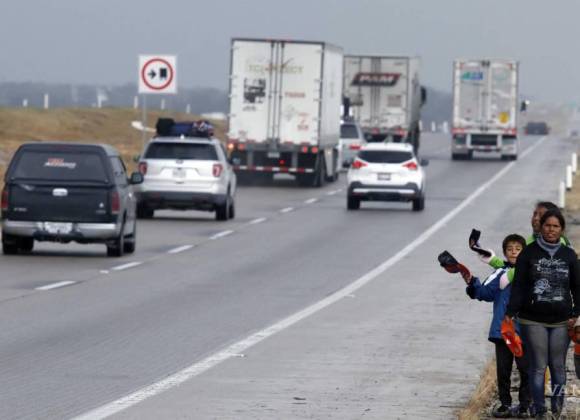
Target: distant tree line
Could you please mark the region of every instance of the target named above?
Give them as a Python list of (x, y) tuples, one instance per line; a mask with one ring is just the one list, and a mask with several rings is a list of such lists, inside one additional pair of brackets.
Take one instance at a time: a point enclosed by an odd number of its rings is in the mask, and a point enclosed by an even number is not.
[[(137, 89), (136, 84), (129, 84), (114, 86), (55, 84), (27, 82), (23, 83), (5, 82), (0, 84), (0, 107), (23, 107), (23, 101), (27, 101), (27, 106), (39, 108), (43, 107), (45, 94), (49, 95), (50, 107), (96, 107), (100, 102), (103, 107), (133, 107)], [(180, 88), (178, 95), (148, 95), (147, 100), (147, 106), (151, 109), (160, 109), (162, 100), (165, 102), (165, 109), (174, 111), (185, 112), (189, 106), (191, 112), (195, 114), (211, 112), (228, 112), (228, 95), (226, 91), (214, 88)], [(443, 121), (449, 121), (451, 116), (452, 98), (450, 93), (440, 91), (428, 88), (428, 100), (422, 112), (422, 120), (428, 124), (432, 121), (439, 123)]]

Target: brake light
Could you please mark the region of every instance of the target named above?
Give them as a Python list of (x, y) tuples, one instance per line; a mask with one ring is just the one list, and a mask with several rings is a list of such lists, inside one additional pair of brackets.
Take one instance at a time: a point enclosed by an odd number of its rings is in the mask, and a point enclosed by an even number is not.
[(312, 147), (311, 149), (311, 153), (315, 153), (314, 154), (318, 153), (319, 149), (318, 147)]
[(235, 143), (228, 143), (227, 147), (229, 151), (231, 151), (235, 150)]
[(214, 164), (213, 167), (213, 176), (217, 178), (219, 178), (221, 175), (223, 170), (223, 166), (220, 164)]
[(116, 190), (111, 192), (111, 213), (116, 214), (120, 213), (120, 199), (118, 191), (117, 192)]
[(9, 198), (8, 191), (9, 190), (5, 189), (2, 191), (1, 204), (1, 210), (3, 211), (7, 211), (9, 206)]
[(140, 162), (138, 166), (138, 168), (139, 172), (143, 175), (146, 175), (148, 167), (147, 163), (145, 162)]
[(352, 164), (351, 167), (353, 169), (360, 169), (369, 165), (366, 163), (362, 161), (363, 160), (355, 159)]
[(361, 145), (359, 144), (351, 144), (349, 147), (350, 150), (359, 150), (361, 149)]
[(403, 164), (403, 168), (404, 167), (408, 169), (414, 171), (418, 169), (418, 165), (414, 161), (410, 161), (410, 162)]

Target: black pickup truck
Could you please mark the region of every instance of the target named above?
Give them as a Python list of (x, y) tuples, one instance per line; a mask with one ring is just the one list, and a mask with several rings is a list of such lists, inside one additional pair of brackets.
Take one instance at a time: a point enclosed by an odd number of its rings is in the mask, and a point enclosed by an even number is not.
[(104, 243), (107, 247), (107, 256), (118, 256), (134, 252), (136, 244), (136, 199), (131, 185), (143, 182), (141, 173), (134, 173), (129, 180), (120, 154), (113, 147), (106, 145), (67, 143), (29, 143), (21, 146), (14, 155), (7, 170), (1, 199), (2, 221), (2, 245), (4, 254), (13, 254), (32, 251), (35, 241), (49, 241), (67, 243), (72, 241), (80, 243)]

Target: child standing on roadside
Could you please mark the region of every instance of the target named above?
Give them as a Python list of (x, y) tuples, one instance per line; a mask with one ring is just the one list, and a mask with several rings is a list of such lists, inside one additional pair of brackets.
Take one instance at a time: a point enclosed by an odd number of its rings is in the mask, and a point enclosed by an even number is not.
[[(495, 345), (498, 389), (500, 404), (493, 410), (492, 415), (497, 418), (508, 418), (515, 414), (518, 418), (525, 418), (529, 417), (530, 393), (528, 379), (528, 368), (525, 356), (518, 358), (514, 356), (504, 341), (501, 334), (501, 323), (504, 317), (511, 291), (511, 285), (506, 272), (514, 266), (518, 256), (526, 245), (526, 240), (521, 236), (514, 233), (505, 237), (502, 244), (503, 253), (506, 258), (502, 268), (498, 268), (483, 282), (470, 274), (462, 275), (467, 284), (466, 292), (470, 298), (482, 301), (493, 302), (493, 315), (488, 338)], [(511, 407), (512, 401), (510, 390), (512, 370), (514, 359), (520, 375), (519, 405), (513, 414)]]

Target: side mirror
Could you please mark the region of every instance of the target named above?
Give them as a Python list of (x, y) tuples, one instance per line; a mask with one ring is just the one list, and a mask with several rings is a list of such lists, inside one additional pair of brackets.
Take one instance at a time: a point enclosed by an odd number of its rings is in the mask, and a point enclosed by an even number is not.
[(143, 174), (142, 174), (139, 172), (133, 172), (131, 175), (130, 180), (130, 184), (134, 185), (143, 183), (144, 179)]
[(141, 157), (140, 155), (134, 155), (132, 159), (134, 163), (138, 163)]
[(427, 159), (421, 159), (420, 161), (420, 165), (423, 166), (428, 166), (429, 164), (429, 160)]

